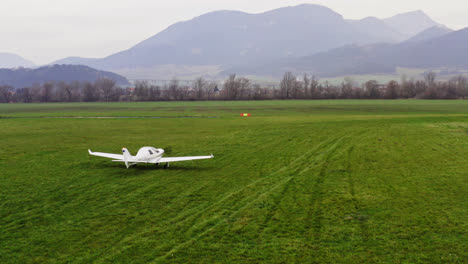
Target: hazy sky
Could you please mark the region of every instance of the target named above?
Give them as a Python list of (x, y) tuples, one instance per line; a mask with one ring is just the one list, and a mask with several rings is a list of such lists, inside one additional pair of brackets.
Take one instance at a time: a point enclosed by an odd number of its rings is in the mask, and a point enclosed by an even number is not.
[(39, 64), (48, 63), (69, 56), (94, 57), (103, 57), (128, 48), (166, 28), (170, 25), (181, 20), (187, 20), (210, 11), (221, 10), (239, 10), (251, 13), (257, 13), (281, 7), (306, 3), (314, 3), (327, 6), (347, 18), (358, 19), (373, 15), (382, 19), (399, 13), (416, 10), (423, 10), (436, 21), (455, 29), (460, 29), (468, 26), (468, 17), (466, 13), (468, 6), (467, 0), (353, 0), (320, 0), (314, 1), (300, 0), (143, 0), (0, 0), (0, 31), (1, 35), (0, 52), (9, 52), (16, 53)]

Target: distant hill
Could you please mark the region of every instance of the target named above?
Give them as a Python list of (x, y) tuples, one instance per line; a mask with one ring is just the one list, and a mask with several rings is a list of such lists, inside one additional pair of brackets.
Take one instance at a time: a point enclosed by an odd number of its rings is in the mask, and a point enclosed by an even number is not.
[(408, 39), (416, 35), (429, 28), (437, 26), (443, 26), (433, 20), (426, 14), (420, 10), (419, 11), (415, 11), (396, 15), (392, 17), (383, 20), (384, 24), (385, 23), (394, 30), (404, 35)]
[(405, 34), (403, 34), (389, 26), (388, 24), (381, 20), (375, 17), (369, 17), (359, 20), (346, 20), (355, 27), (356, 30), (373, 38), (380, 42), (385, 42), (392, 43), (404, 41), (406, 38)]
[(129, 85), (128, 80), (124, 77), (114, 73), (96, 70), (86, 66), (76, 65), (53, 65), (38, 68), (36, 69), (23, 68), (13, 69), (0, 69), (0, 85), (10, 85), (17, 88), (27, 87), (37, 83), (39, 84), (50, 81), (61, 81), (68, 82), (77, 81), (84, 82), (86, 81), (93, 82), (100, 78), (105, 78), (114, 80), (119, 85)]
[(301, 57), (276, 60), (261, 64), (249, 66), (234, 67), (223, 72), (224, 75), (235, 73), (243, 75), (254, 75), (263, 76), (280, 77), (286, 72), (292, 72), (296, 74), (301, 74), (305, 73), (312, 74), (319, 77), (331, 77), (347, 75), (356, 75), (372, 73), (382, 73), (393, 72), (395, 68), (380, 62), (374, 58), (374, 53), (380, 50), (385, 49), (392, 45), (388, 44), (375, 44), (366, 46), (352, 45), (348, 45), (322, 53)]
[(0, 68), (8, 68), (27, 67), (34, 67), (35, 65), (34, 63), (30, 61), (25, 59), (18, 55), (10, 53), (0, 53)]
[(430, 28), (429, 28), (420, 33), (413, 37), (407, 40), (407, 42), (419, 42), (431, 39), (436, 39), (434, 38), (440, 37), (447, 34), (451, 32), (453, 32), (454, 31), (450, 29), (443, 26), (435, 26)]
[(396, 66), (411, 67), (423, 67), (427, 68), (434, 67), (451, 67), (468, 68), (468, 28), (466, 28), (461, 30), (452, 32), (439, 37), (415, 43), (402, 43), (393, 47), (380, 58)]
[(345, 75), (362, 74), (393, 73), (397, 67), (428, 68), (451, 67), (468, 69), (468, 28), (461, 30), (447, 33), (439, 37), (429, 39), (422, 41), (410, 41), (397, 44), (350, 45), (349, 45), (326, 52), (309, 56), (271, 61), (265, 64), (261, 64), (254, 66), (233, 68), (224, 72), (226, 74), (233, 72), (243, 74), (279, 76), (286, 71), (290, 71), (300, 74), (305, 72), (315, 74), (322, 77), (332, 77)]
[(99, 61), (101, 59), (92, 58), (72, 57), (68, 57), (54, 62), (49, 65), (84, 65), (89, 66)]

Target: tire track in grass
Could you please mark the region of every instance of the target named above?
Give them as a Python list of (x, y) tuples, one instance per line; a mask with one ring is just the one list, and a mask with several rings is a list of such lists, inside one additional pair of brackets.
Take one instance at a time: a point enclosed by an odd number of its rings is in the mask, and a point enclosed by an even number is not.
[(309, 208), (306, 219), (310, 219), (310, 221), (305, 222), (305, 232), (306, 236), (305, 245), (312, 259), (316, 261), (316, 257), (321, 255), (320, 251), (322, 248), (321, 241), (322, 243), (323, 215), (324, 213), (323, 202), (326, 192), (324, 183), (326, 182), (330, 164), (332, 159), (337, 156), (345, 155), (346, 150), (345, 148), (349, 143), (354, 144), (356, 137), (359, 137), (364, 131), (360, 129), (350, 131), (349, 137), (343, 138), (331, 147), (324, 157), (319, 169), (318, 172), (315, 172), (316, 176), (310, 175), (309, 180), (310, 184), (308, 185), (312, 186), (311, 191), (306, 193), (310, 195), (309, 202)]
[[(285, 168), (283, 167), (278, 170), (272, 173), (267, 177), (260, 177), (257, 181), (252, 182), (238, 190), (222, 197), (216, 202), (211, 204), (200, 211), (200, 208), (193, 208), (198, 210), (195, 214), (184, 211), (180, 214), (170, 219), (171, 224), (180, 222), (186, 220), (187, 217), (191, 217), (200, 215), (207, 211), (212, 209), (223, 202), (241, 193), (246, 191), (251, 188), (257, 184), (261, 184), (264, 181), (268, 180), (271, 176), (275, 176), (275, 174), (282, 172)], [(274, 141), (270, 141), (269, 143), (262, 145), (264, 149), (266, 146), (270, 146), (278, 145), (278, 142)], [(262, 152), (263, 150), (258, 148), (258, 151), (253, 153)], [(302, 143), (304, 143), (308, 140), (303, 140)]]
[[(263, 177), (234, 192), (224, 196), (216, 202), (204, 208), (196, 207), (189, 211), (185, 211), (173, 218), (166, 220), (165, 225), (171, 225), (188, 226), (192, 228), (200, 225), (200, 218), (206, 215), (214, 214), (219, 211), (229, 211), (242, 205), (242, 203), (257, 192), (267, 188), (274, 183), (274, 176), (281, 176), (280, 174), (284, 172), (289, 166), (281, 168), (267, 177)], [(209, 224), (208, 220), (202, 223)], [(253, 191), (253, 194), (249, 193)]]
[[(281, 143), (282, 138), (279, 138), (279, 140), (271, 140), (266, 143), (262, 143), (261, 145), (255, 146), (253, 147), (254, 151), (250, 153), (252, 154), (261, 153), (266, 149), (271, 146), (280, 145)], [(176, 218), (181, 215), (180, 214), (171, 219), (178, 221), (182, 220), (186, 217), (185, 216), (181, 219)], [(249, 136), (244, 133), (246, 132), (242, 132), (243, 137), (255, 137), (253, 136)], [(192, 212), (185, 215), (188, 216), (193, 216)], [(301, 144), (305, 143), (308, 140), (303, 140)], [(203, 208), (203, 210), (206, 210), (210, 208), (208, 208)], [(177, 201), (179, 199), (177, 198), (173, 201)], [(191, 210), (196, 209), (201, 209), (199, 208), (194, 208)], [(182, 212), (185, 212), (187, 210), (182, 210)], [(201, 213), (201, 211), (198, 211), (198, 213)], [(261, 177), (260, 180), (262, 179)]]
[(359, 228), (362, 235), (363, 242), (367, 242), (369, 237), (368, 227), (367, 223), (368, 217), (359, 213), (362, 211), (362, 207), (359, 201), (356, 196), (355, 186), (353, 177), (352, 168), (351, 158), (355, 148), (354, 145), (349, 148), (347, 152), (346, 163), (346, 169), (347, 179), (349, 187), (349, 192), (351, 196), (351, 204), (354, 209), (354, 215), (350, 216), (354, 219), (358, 220)]
[[(331, 158), (338, 154), (338, 149), (348, 142), (343, 139), (336, 142), (328, 151), (324, 157), (319, 170), (317, 177), (310, 177), (311, 183), (312, 189), (311, 187), (310, 197), (309, 201), (310, 209), (307, 214), (307, 219), (311, 219), (306, 224), (305, 229), (309, 231), (307, 232), (309, 239), (311, 239), (314, 245), (319, 245), (321, 238), (322, 225), (323, 215), (323, 209), (322, 202), (324, 198), (325, 192), (323, 185), (325, 181)], [(350, 139), (354, 133), (350, 133)]]
[[(163, 230), (161, 234), (174, 233), (179, 233), (178, 237), (184, 237), (191, 238), (183, 242), (175, 245), (164, 255), (157, 258), (165, 258), (177, 250), (195, 241), (216, 227), (234, 217), (239, 212), (266, 195), (292, 180), (292, 176), (285, 178), (278, 182), (279, 177), (284, 176), (284, 172), (293, 167), (296, 169), (288, 175), (293, 175), (302, 168), (300, 165), (307, 164), (311, 156), (317, 157), (316, 153), (326, 151), (332, 143), (341, 140), (345, 135), (337, 135), (337, 136), (325, 141), (285, 166), (265, 177), (260, 178), (241, 189), (231, 193), (222, 198), (218, 201), (205, 208), (195, 208), (189, 212), (177, 216), (164, 222), (159, 226), (169, 226), (174, 230), (168, 229)], [(142, 232), (134, 232), (134, 235), (125, 237), (118, 245), (132, 241), (137, 237), (147, 235), (155, 230), (146, 230)], [(115, 251), (117, 255), (123, 251), (116, 250), (117, 244), (108, 251)], [(106, 259), (112, 258), (114, 254), (108, 254)], [(308, 169), (299, 172), (302, 173)], [(193, 211), (199, 209), (194, 213)]]
[(357, 202), (355, 196), (355, 190), (354, 183), (351, 172), (351, 165), (350, 158), (354, 150), (354, 146), (351, 146), (348, 151), (347, 154), (347, 158), (346, 162), (347, 162), (346, 168), (346, 172), (349, 185), (349, 191), (351, 195), (353, 204), (355, 209), (359, 209), (357, 207)]
[[(245, 209), (253, 205), (258, 201), (265, 198), (276, 190), (282, 187), (285, 188), (284, 185), (291, 183), (291, 180), (299, 175), (301, 175), (313, 168), (316, 165), (311, 165), (311, 161), (317, 158), (320, 162), (320, 156), (315, 154), (322, 150), (322, 152), (328, 152), (330, 157), (335, 152), (337, 147), (338, 147), (345, 137), (351, 136), (348, 134), (340, 137), (331, 139), (324, 142), (315, 148), (303, 155), (288, 166), (284, 167), (278, 171), (283, 171), (287, 168), (291, 167), (291, 165), (309, 165), (304, 169), (299, 166), (294, 166), (297, 168), (294, 172), (289, 174), (290, 176), (277, 183), (247, 197), (238, 201), (232, 201), (236, 205), (241, 205), (232, 210), (224, 210), (221, 218), (220, 219), (219, 214), (212, 217), (216, 220), (214, 223), (208, 226), (204, 230), (200, 229), (200, 232), (194, 236), (189, 240), (175, 246), (164, 255), (154, 259), (157, 261), (168, 257), (175, 252), (199, 239), (230, 219), (234, 218)], [(312, 160), (310, 158), (310, 157), (314, 156)]]
[[(260, 225), (261, 229), (264, 231), (268, 224), (270, 222), (274, 215), (277, 211), (282, 200), (281, 198), (287, 193), (293, 184), (294, 183), (294, 179), (299, 175), (303, 174), (304, 172), (308, 170), (308, 167), (304, 170), (300, 171), (302, 167), (298, 165), (296, 167), (295, 165), (293, 172), (289, 173), (294, 176), (289, 178), (289, 179), (284, 185), (281, 191), (276, 194), (272, 195), (273, 198), (273, 202), (271, 208), (267, 213), (264, 219)], [(307, 157), (314, 155), (314, 159), (316, 153), (319, 149), (315, 150), (317, 151), (312, 151), (312, 153), (309, 152), (308, 154), (303, 156), (304, 161), (299, 165), (306, 165), (308, 160)], [(327, 147), (326, 143), (323, 147)]]
[[(196, 223), (189, 228), (191, 229), (198, 229), (199, 233), (186, 231), (192, 233), (192, 238), (175, 246), (165, 254), (156, 258), (155, 262), (166, 258), (175, 252), (199, 239), (230, 219), (234, 218), (242, 211), (273, 192), (291, 181), (296, 176), (304, 173), (314, 166), (310, 166), (310, 157), (312, 156), (319, 157), (314, 155), (321, 150), (326, 151), (331, 148), (336, 148), (336, 142), (340, 142), (347, 135), (330, 139), (323, 142), (288, 165), (269, 175), (266, 179), (270, 179), (274, 176), (283, 175), (280, 173), (293, 166), (297, 169), (287, 177), (280, 181), (276, 181), (271, 183), (262, 188), (258, 188), (257, 184), (264, 184), (265, 178), (257, 180), (240, 190), (227, 195), (222, 201), (216, 203), (217, 207), (213, 207), (211, 208), (213, 215), (202, 223), (202, 226), (198, 227)], [(258, 189), (255, 192), (247, 196), (240, 195), (249, 188)], [(309, 164), (306, 169), (302, 169), (299, 165), (304, 165)], [(222, 207), (228, 207), (230, 203), (234, 205), (228, 208), (232, 208), (222, 210)], [(216, 215), (216, 210), (220, 210), (222, 211)], [(206, 211), (202, 213), (207, 213)]]
[(201, 224), (205, 224), (198, 234), (194, 234), (191, 239), (188, 240), (176, 245), (168, 251), (163, 255), (156, 258), (152, 263), (154, 263), (167, 258), (172, 254), (189, 245), (193, 243), (209, 233), (222, 224), (228, 222), (229, 219), (233, 219), (243, 210), (253, 205), (258, 201), (288, 182), (292, 179), (292, 177), (288, 177), (274, 186), (267, 192), (263, 192), (258, 196), (256, 198), (245, 203), (244, 202), (242, 206), (231, 211), (229, 210), (224, 210), (219, 214), (213, 216), (208, 220), (205, 221)]
[[(328, 160), (333, 154), (345, 138), (352, 136), (349, 135), (338, 138), (335, 143), (328, 147), (322, 150), (320, 153), (326, 153), (328, 154), (323, 161), (323, 155), (316, 155), (309, 160), (308, 160), (302, 165), (307, 165), (289, 181), (282, 192), (274, 197), (274, 204), (271, 211), (269, 211), (264, 220), (262, 224), (263, 226), (267, 226), (278, 209), (283, 196), (288, 190), (290, 187), (291, 183), (293, 183), (295, 178), (303, 175), (316, 167), (317, 165), (322, 164), (319, 175), (322, 175), (318, 179), (319, 182), (315, 182), (316, 189), (319, 183), (323, 183), (323, 180), (319, 180), (324, 176), (326, 169), (323, 165), (324, 163), (328, 162)], [(307, 217), (310, 218), (310, 212)]]
[(287, 193), (295, 177), (291, 177), (289, 181), (285, 184), (283, 188), (278, 194), (274, 195), (273, 196), (273, 204), (270, 209), (267, 213), (264, 219), (260, 225), (262, 233), (263, 233), (276, 212), (277, 212), (279, 206), (282, 200), (281, 198)]
[[(230, 193), (226, 195), (216, 202), (207, 207), (202, 211), (200, 211), (194, 215), (194, 214), (187, 215), (190, 217), (194, 217), (195, 218), (201, 215), (206, 213), (211, 210), (215, 210), (217, 209), (226, 202), (232, 202), (234, 198), (238, 197), (239, 198), (246, 197), (241, 195), (250, 190), (258, 189), (262, 184), (266, 184), (268, 180), (272, 180), (274, 177), (279, 175), (284, 172), (290, 167), (295, 166), (299, 161), (318, 149), (325, 143), (321, 143), (320, 145), (296, 159), (288, 165), (283, 167), (267, 176), (268, 177), (262, 177), (250, 183), (244, 187), (240, 189)], [(183, 222), (186, 218), (183, 215), (182, 218), (177, 217), (170, 220), (170, 224)]]
[[(266, 177), (262, 177), (242, 188), (226, 195), (216, 202), (204, 208), (198, 208), (196, 207), (190, 210), (185, 210), (180, 214), (160, 224), (160, 226), (169, 226), (177, 230), (185, 229), (185, 234), (191, 235), (207, 226), (212, 226), (211, 222), (222, 216), (229, 214), (229, 210), (223, 208), (235, 208), (241, 206), (243, 201), (247, 200), (251, 196), (242, 195), (252, 190), (262, 190), (269, 186), (273, 177), (280, 175), (290, 167), (297, 164), (302, 159), (315, 151), (319, 151), (321, 146), (328, 142), (328, 141), (321, 143), (315, 148), (304, 154), (289, 164), (270, 174)], [(133, 232), (133, 235), (127, 236), (116, 244), (106, 252), (106, 259), (111, 259), (114, 254), (109, 254), (109, 252), (114, 251), (116, 255), (123, 251), (117, 249), (120, 245), (124, 245), (129, 243), (138, 237), (147, 235), (149, 233), (154, 233), (154, 230), (145, 230), (141, 232)], [(207, 220), (200, 219), (205, 215), (211, 215)], [(302, 141), (304, 143), (308, 141), (307, 139)], [(165, 230), (162, 232), (170, 232), (169, 230)], [(185, 225), (189, 227), (184, 229)], [(267, 187), (260, 188), (265, 185)]]

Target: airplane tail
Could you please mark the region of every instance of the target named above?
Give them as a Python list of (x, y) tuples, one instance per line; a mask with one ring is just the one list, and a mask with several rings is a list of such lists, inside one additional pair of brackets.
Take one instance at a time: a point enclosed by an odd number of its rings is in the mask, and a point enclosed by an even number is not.
[(130, 153), (127, 148), (124, 147), (122, 150), (123, 155), (125, 164), (128, 170), (129, 166), (130, 167), (129, 163), (129, 159), (130, 161), (132, 157)]

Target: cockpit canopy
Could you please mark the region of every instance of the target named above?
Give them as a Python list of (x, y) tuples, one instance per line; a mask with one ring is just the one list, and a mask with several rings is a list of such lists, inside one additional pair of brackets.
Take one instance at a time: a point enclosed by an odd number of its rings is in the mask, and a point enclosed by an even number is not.
[(163, 149), (159, 149), (152, 147), (143, 147), (138, 151), (137, 156), (146, 156), (150, 155), (150, 156), (154, 155), (157, 156), (161, 156), (164, 152), (164, 150)]

